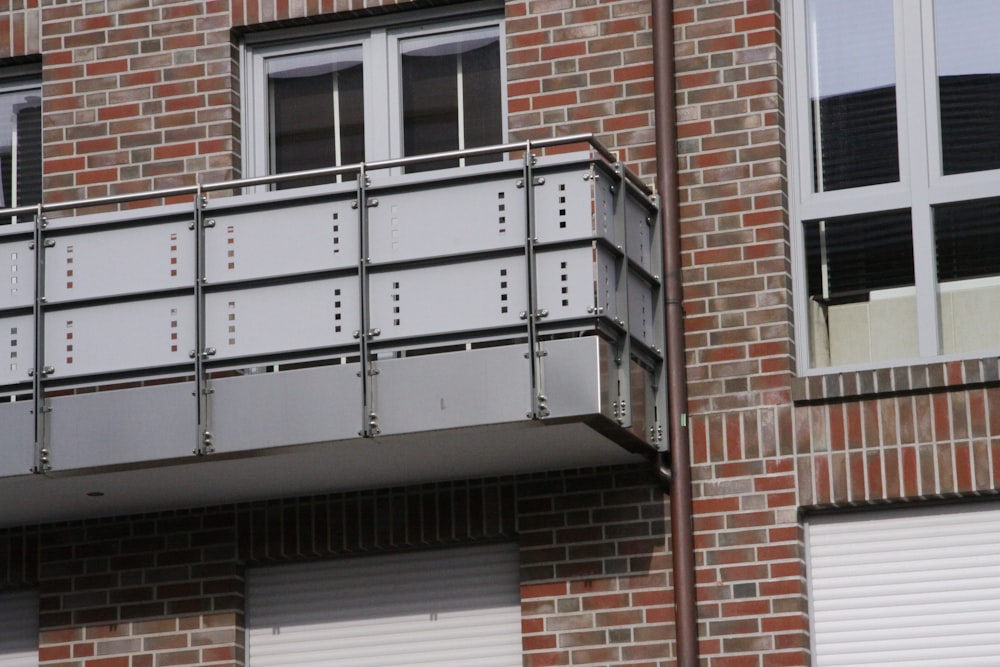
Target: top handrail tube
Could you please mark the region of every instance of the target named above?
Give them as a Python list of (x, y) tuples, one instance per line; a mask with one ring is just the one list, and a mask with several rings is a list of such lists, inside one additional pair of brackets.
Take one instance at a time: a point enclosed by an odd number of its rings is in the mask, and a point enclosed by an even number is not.
[[(105, 205), (113, 205), (153, 199), (163, 199), (185, 196), (194, 196), (200, 193), (228, 190), (281, 183), (309, 178), (339, 175), (408, 166), (441, 160), (521, 151), (582, 143), (588, 144), (609, 163), (619, 163), (617, 155), (601, 143), (593, 133), (581, 133), (568, 136), (508, 143), (467, 149), (446, 151), (422, 155), (293, 172), (230, 180), (210, 184), (200, 183), (193, 185), (85, 199), (0, 209), (0, 218), (15, 218), (22, 215), (67, 210)], [(648, 195), (653, 191), (628, 169), (623, 169), (626, 178), (642, 192)]]

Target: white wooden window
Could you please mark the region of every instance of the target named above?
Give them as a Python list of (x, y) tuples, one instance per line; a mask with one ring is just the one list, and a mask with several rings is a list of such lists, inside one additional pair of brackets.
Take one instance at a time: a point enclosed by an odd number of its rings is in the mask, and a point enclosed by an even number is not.
[[(249, 76), (245, 92), (248, 111), (244, 140), (248, 149), (248, 172), (257, 176), (462, 149), (501, 143), (505, 140), (505, 121), (502, 19), (493, 12), (480, 12), (461, 17), (424, 13), (390, 24), (354, 23), (351, 28), (328, 32), (308, 31), (249, 37), (246, 49)], [(456, 159), (408, 168), (412, 171), (464, 164)], [(308, 180), (293, 185), (316, 183)]]
[(247, 662), (250, 667), (473, 667), (518, 667), (522, 666), (518, 547), (510, 543), (408, 553), (353, 557), (315, 562), (252, 568), (247, 571)]
[(798, 341), (809, 342), (800, 348), (801, 373), (832, 367), (870, 368), (911, 363), (933, 357), (960, 358), (995, 353), (1000, 347), (1000, 149), (1000, 25), (1000, 3), (987, 0), (786, 0), (786, 94)]
[(0, 591), (0, 667), (33, 667), (38, 664), (39, 605), (37, 591)]
[(995, 667), (1000, 650), (1000, 505), (991, 503), (920, 509), (908, 508), (813, 518), (807, 522), (807, 552), (813, 651), (815, 667), (851, 667), (891, 665), (895, 667)]
[[(13, 76), (0, 79), (0, 209), (4, 208), (37, 204), (41, 199), (42, 172), (41, 115), (41, 101), (40, 78), (32, 76)], [(21, 73), (11, 68), (10, 73)]]

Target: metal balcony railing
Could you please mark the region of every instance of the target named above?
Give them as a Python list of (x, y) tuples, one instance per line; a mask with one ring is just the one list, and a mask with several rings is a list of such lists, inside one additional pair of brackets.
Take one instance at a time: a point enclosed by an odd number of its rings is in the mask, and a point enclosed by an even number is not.
[[(596, 415), (632, 442), (660, 448), (664, 409), (661, 233), (654, 196), (593, 137), (583, 135), (134, 194), (0, 210), (0, 267), (5, 279), (0, 295), (0, 476), (112, 466), (208, 454), (524, 420), (561, 420)], [(412, 174), (404, 168), (425, 161), (488, 154), (506, 158), (483, 165)], [(323, 177), (328, 185), (272, 190), (273, 185)], [(541, 150), (582, 146), (575, 154), (539, 155)]]

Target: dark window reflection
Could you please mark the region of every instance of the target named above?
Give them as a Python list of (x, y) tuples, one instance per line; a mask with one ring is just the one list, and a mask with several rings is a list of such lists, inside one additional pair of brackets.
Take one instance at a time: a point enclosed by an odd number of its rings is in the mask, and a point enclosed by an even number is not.
[[(271, 173), (284, 173), (361, 162), (364, 158), (364, 115), (363, 70), (359, 49), (355, 60), (353, 50), (346, 54), (332, 52), (280, 59), (273, 63), (269, 79), (271, 114)], [(284, 188), (332, 182), (332, 177), (306, 179), (278, 185)]]
[[(404, 155), (409, 156), (496, 144), (502, 140), (502, 116), (499, 38), (496, 30), (490, 29), (408, 40), (401, 50)], [(421, 171), (459, 165), (458, 159), (437, 161), (408, 167), (408, 171)], [(466, 159), (466, 164), (496, 161), (499, 155)]]
[(0, 94), (0, 208), (31, 205), (40, 203), (42, 193), (41, 101), (37, 91)]
[(892, 211), (888, 212), (843, 217), (805, 223), (805, 233), (809, 296), (828, 303), (866, 301), (873, 290), (914, 285), (914, 273), (910, 211)]
[(938, 281), (943, 282), (981, 277), (1000, 275), (1000, 199), (988, 199), (934, 207), (934, 231), (936, 250)]

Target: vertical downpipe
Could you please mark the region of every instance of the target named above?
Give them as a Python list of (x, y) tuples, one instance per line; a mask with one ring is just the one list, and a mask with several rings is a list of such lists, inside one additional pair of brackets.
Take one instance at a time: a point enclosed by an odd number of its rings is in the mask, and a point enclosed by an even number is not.
[(681, 269), (676, 144), (676, 115), (674, 75), (673, 4), (670, 0), (652, 0), (655, 124), (657, 183), (663, 218), (664, 264), (669, 433), (670, 440), (669, 461), (661, 460), (659, 467), (669, 485), (677, 657), (678, 667), (698, 667), (697, 604), (695, 578), (690, 458), (687, 419), (686, 357), (684, 348), (683, 297)]

